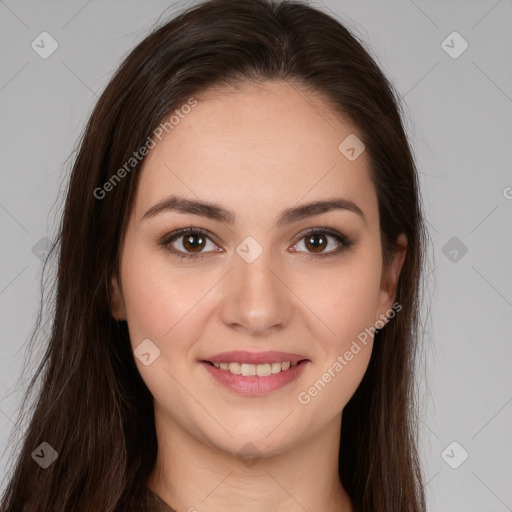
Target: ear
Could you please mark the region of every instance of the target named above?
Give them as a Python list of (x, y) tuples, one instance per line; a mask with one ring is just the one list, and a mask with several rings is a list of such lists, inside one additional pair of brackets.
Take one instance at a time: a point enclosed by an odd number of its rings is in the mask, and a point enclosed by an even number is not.
[(390, 310), (395, 300), (397, 285), (401, 270), (405, 259), (407, 248), (407, 236), (403, 233), (396, 238), (395, 247), (391, 260), (386, 268), (383, 268), (379, 293), (376, 321), (386, 316), (386, 312)]
[(121, 288), (120, 279), (115, 271), (111, 278), (110, 285), (110, 311), (114, 319), (118, 321), (122, 320), (126, 320), (126, 312), (123, 293)]

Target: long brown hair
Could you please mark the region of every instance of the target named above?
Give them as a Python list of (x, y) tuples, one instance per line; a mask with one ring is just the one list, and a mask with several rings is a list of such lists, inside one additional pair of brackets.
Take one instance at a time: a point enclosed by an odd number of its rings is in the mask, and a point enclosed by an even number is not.
[[(207, 88), (252, 81), (285, 80), (322, 95), (336, 111), (351, 120), (361, 133), (370, 161), (370, 174), (377, 190), (384, 264), (388, 263), (395, 238), (403, 232), (409, 241), (395, 299), (403, 308), (377, 335), (367, 373), (343, 412), (338, 475), (359, 512), (425, 512), (425, 498), (417, 447), (417, 421), (414, 371), (419, 335), (420, 286), (427, 236), (421, 211), (417, 171), (404, 129), (399, 96), (365, 48), (337, 19), (298, 1), (244, 0), (212, 0), (188, 9), (153, 31), (127, 56), (99, 99), (85, 129), (72, 170), (60, 229), (50, 254), (59, 254), (51, 329), (47, 348), (30, 384), (19, 417), (24, 418), (27, 396), (37, 390), (37, 398), (2, 500), (4, 512), (116, 512), (148, 509), (144, 499), (147, 479), (155, 463), (157, 450), (152, 397), (135, 366), (126, 322), (115, 322), (110, 313), (110, 278), (118, 269), (118, 256), (134, 196), (141, 165), (139, 161), (111, 186), (105, 199), (98, 192), (147, 140), (170, 113)], [(33, 461), (32, 452), (45, 441), (59, 454), (55, 462), (45, 470)]]

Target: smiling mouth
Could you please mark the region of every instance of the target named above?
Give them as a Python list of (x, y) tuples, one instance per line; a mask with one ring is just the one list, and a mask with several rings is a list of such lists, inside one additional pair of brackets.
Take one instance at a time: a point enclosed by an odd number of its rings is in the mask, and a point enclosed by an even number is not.
[(235, 362), (227, 363), (213, 363), (209, 361), (204, 361), (214, 367), (232, 374), (250, 377), (252, 376), (265, 377), (276, 374), (283, 373), (294, 367), (308, 361), (306, 359), (296, 362), (285, 361), (285, 362), (257, 364), (257, 365)]

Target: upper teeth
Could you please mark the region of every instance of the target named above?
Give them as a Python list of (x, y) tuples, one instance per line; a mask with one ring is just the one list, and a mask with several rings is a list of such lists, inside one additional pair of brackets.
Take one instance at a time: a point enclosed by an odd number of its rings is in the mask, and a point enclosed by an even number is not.
[(268, 363), (255, 365), (251, 364), (239, 363), (233, 362), (231, 363), (212, 363), (217, 368), (229, 371), (233, 374), (247, 376), (268, 376), (272, 374), (276, 374), (289, 369), (289, 368), (297, 365), (297, 362)]

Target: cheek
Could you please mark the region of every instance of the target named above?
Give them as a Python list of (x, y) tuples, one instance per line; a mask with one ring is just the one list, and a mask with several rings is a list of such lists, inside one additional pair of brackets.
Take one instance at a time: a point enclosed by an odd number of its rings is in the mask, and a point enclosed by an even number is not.
[[(215, 281), (207, 276), (171, 271), (171, 267), (164, 258), (146, 258), (142, 257), (133, 259), (139, 262), (132, 265), (127, 264), (126, 284), (123, 288), (132, 343), (135, 347), (143, 339), (148, 338), (154, 340), (161, 350), (165, 349), (166, 344), (172, 339), (174, 349), (178, 349), (181, 339), (185, 344), (187, 338), (194, 339), (194, 326), (200, 327), (196, 317), (201, 311), (201, 300)], [(179, 336), (183, 331), (187, 333), (187, 337)], [(145, 260), (148, 264), (142, 264)]]
[(374, 326), (376, 318), (380, 287), (381, 267), (380, 259), (371, 251), (366, 250), (352, 255), (335, 268), (326, 269), (308, 273), (306, 278), (298, 277), (296, 290), (301, 297), (306, 297), (306, 304), (316, 316), (317, 321), (311, 323), (310, 329), (315, 331), (317, 339), (324, 340), (324, 349), (330, 354), (343, 352), (349, 348), (352, 341), (362, 332)]
[[(318, 329), (318, 343), (316, 353), (318, 358), (307, 381), (297, 398), (298, 403), (306, 409), (305, 413), (310, 419), (312, 429), (321, 416), (326, 422), (340, 413), (356, 391), (367, 369), (372, 354), (376, 296), (375, 287), (371, 279), (364, 283), (359, 279), (350, 279), (344, 283), (343, 291), (339, 291), (337, 296), (331, 295), (331, 301), (325, 312), (325, 322), (335, 334), (325, 336), (326, 329)], [(319, 336), (322, 331), (323, 337)]]
[(190, 369), (196, 366), (196, 351), (195, 346), (199, 340), (209, 337), (205, 331), (208, 321), (215, 309), (212, 299), (216, 284), (220, 282), (225, 269), (216, 269), (206, 264), (193, 265), (186, 262), (180, 265), (180, 260), (163, 250), (157, 250), (148, 243), (144, 244), (133, 239), (128, 239), (124, 250), (123, 273), (123, 289), (131, 346), (136, 349), (143, 340), (149, 339), (161, 351), (155, 364), (145, 366), (136, 358), (139, 371), (149, 387), (153, 384), (158, 388), (161, 384), (160, 378), (169, 385), (169, 375), (161, 373), (167, 369), (174, 374), (189, 374)]
[(354, 256), (346, 266), (341, 265), (337, 273), (331, 272), (329, 276), (323, 279), (322, 286), (309, 285), (308, 304), (322, 321), (312, 321), (309, 327), (318, 342), (317, 349), (318, 362), (312, 379), (306, 383), (308, 387), (297, 401), (307, 407), (309, 402), (313, 403), (312, 408), (330, 415), (338, 413), (346, 404), (356, 390), (366, 371), (371, 355), (373, 344), (373, 337), (380, 285), (381, 265), (379, 258), (367, 251), (368, 256)]
[(131, 346), (135, 351), (143, 340), (149, 339), (157, 348), (150, 346), (159, 355), (147, 366), (135, 356), (135, 361), (140, 374), (157, 402), (168, 404), (173, 410), (184, 411), (190, 407), (188, 394), (182, 392), (180, 383), (185, 381), (191, 377), (190, 370), (195, 365), (193, 348), (195, 343), (203, 337), (204, 327), (211, 311), (208, 307), (208, 292), (219, 279), (207, 272), (181, 272), (176, 270), (176, 263), (170, 264), (165, 257), (152, 255), (141, 250), (135, 250), (125, 261), (125, 277), (123, 287)]

